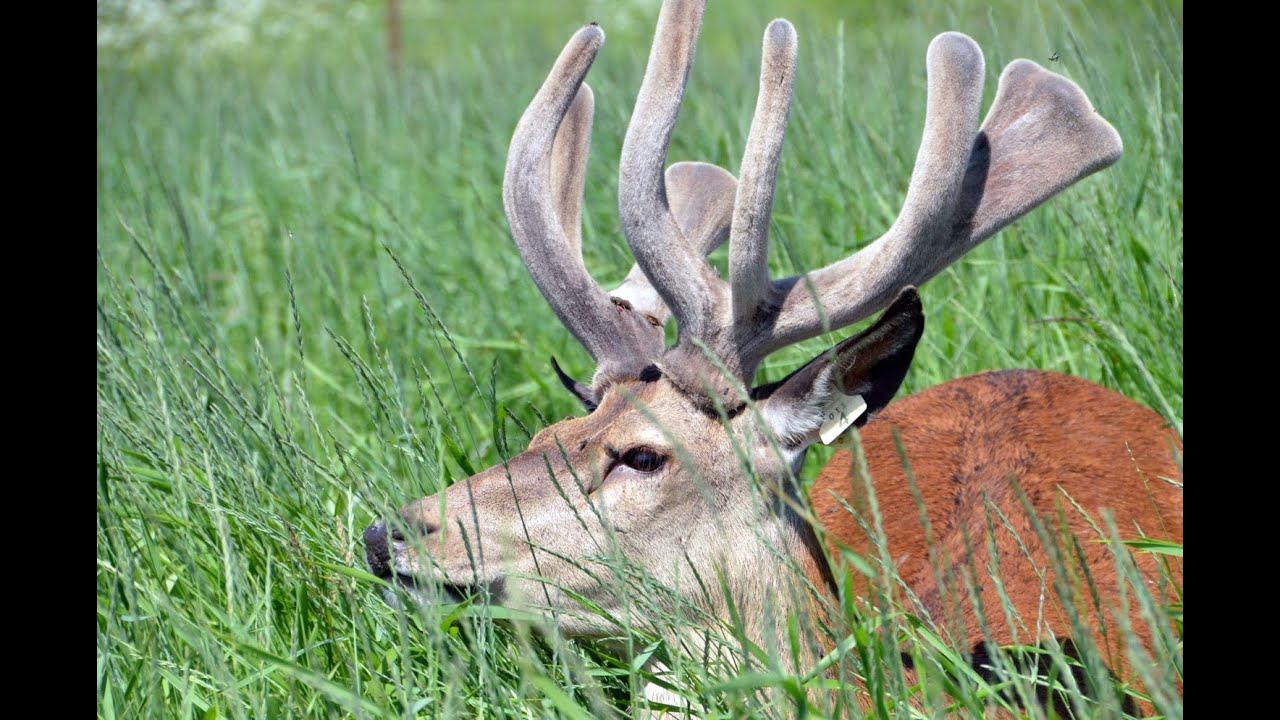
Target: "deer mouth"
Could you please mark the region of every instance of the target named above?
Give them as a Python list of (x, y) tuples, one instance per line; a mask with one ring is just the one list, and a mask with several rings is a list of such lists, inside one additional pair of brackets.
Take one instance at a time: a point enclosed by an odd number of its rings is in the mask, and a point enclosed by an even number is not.
[(411, 575), (398, 572), (394, 572), (386, 575), (381, 578), (397, 586), (412, 590), (420, 589), (419, 580)]
[[(449, 603), (458, 603), (463, 602), (479, 594), (483, 588), (473, 585), (447, 582), (437, 578), (425, 578), (396, 570), (389, 570), (379, 575), (381, 579), (404, 591), (419, 606), (437, 604), (442, 601)], [(496, 602), (496, 597), (500, 596), (501, 581), (489, 585), (491, 601)], [(396, 593), (389, 588), (386, 594), (390, 597)], [(438, 589), (438, 593), (432, 590)]]

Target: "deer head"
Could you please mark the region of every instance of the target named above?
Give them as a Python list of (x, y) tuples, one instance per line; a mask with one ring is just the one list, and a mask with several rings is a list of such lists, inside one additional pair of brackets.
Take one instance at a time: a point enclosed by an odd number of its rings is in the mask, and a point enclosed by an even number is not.
[[(593, 380), (581, 384), (554, 370), (589, 411), (539, 431), (525, 452), (432, 496), (407, 504), (389, 524), (377, 523), (364, 533), (374, 572), (400, 581), (424, 599), (435, 596), (429, 585), (460, 593), (486, 587), (493, 602), (551, 610), (568, 634), (599, 635), (613, 630), (598, 614), (579, 612), (583, 598), (621, 618), (628, 614), (621, 583), (606, 557), (619, 552), (695, 606), (722, 611), (693, 577), (722, 578), (739, 597), (769, 597), (779, 576), (768, 568), (778, 556), (791, 557), (819, 587), (829, 578), (809, 526), (795, 504), (794, 473), (828, 417), (855, 402), (866, 407), (853, 423), (857, 427), (888, 402), (902, 382), (923, 329), (923, 313), (914, 286), (926, 281), (985, 239), (1076, 181), (1118, 160), (1121, 140), (1074, 83), (1023, 59), (1005, 67), (992, 108), (979, 126), (985, 60), (974, 40), (953, 31), (935, 37), (926, 54), (928, 104), (923, 136), (902, 212), (884, 235), (849, 257), (804, 275), (774, 281), (767, 272), (768, 229), (796, 67), (796, 32), (788, 21), (776, 20), (765, 29), (758, 99), (737, 181), (726, 170), (704, 163), (677, 163), (664, 171), (669, 142), (693, 59), (705, 5), (702, 0), (666, 0), (622, 151), (618, 210), (636, 264), (621, 286), (607, 293), (587, 273), (581, 255), (580, 216), (594, 99), (584, 79), (605, 38), (594, 23), (573, 34), (514, 131), (504, 177), (503, 202), (515, 243), (543, 297), (597, 364)], [(780, 382), (751, 387), (760, 361), (780, 348), (859, 321), (888, 306), (871, 328), (831, 348)], [(727, 238), (730, 244), (727, 283), (704, 257)], [(666, 348), (663, 327), (671, 316), (678, 322), (678, 341)]]

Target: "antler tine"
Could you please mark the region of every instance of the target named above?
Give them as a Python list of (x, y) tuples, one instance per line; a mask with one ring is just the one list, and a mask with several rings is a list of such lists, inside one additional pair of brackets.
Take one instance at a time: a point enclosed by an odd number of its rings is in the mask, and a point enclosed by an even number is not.
[(911, 242), (926, 243), (937, 239), (948, 231), (971, 153), (981, 108), (985, 63), (981, 49), (971, 38), (959, 33), (942, 33), (931, 42), (926, 56), (927, 78), (926, 116), (922, 139), (903, 209), (886, 236), (901, 245)]
[(583, 82), (556, 132), (552, 147), (550, 172), (551, 186), (556, 212), (568, 244), (568, 253), (577, 263), (582, 263), (581, 228), (581, 213), (588, 157), (591, 140), (594, 110), (594, 95), (589, 85)]
[(792, 100), (796, 61), (796, 31), (784, 18), (771, 22), (764, 34), (759, 90), (755, 112), (742, 162), (730, 236), (729, 265), (734, 323), (748, 322), (772, 292), (767, 266), (769, 229), (777, 172)]
[[(665, 179), (668, 199), (672, 213), (689, 246), (703, 256), (710, 254), (728, 238), (734, 205), (737, 183), (732, 174), (717, 165), (701, 162), (678, 162), (667, 168)], [(634, 264), (623, 283), (610, 293), (614, 299), (624, 301), (656, 326), (663, 326), (671, 313), (638, 264)]]
[(670, 209), (663, 173), (668, 148), (693, 60), (706, 0), (665, 0), (661, 8), (649, 60), (622, 149), (619, 172), (619, 208), (625, 236), (639, 267), (680, 324), (680, 335), (702, 336), (718, 302), (712, 294), (722, 283), (701, 255), (690, 246)]
[[(958, 33), (946, 33), (933, 40), (928, 53), (928, 106), (924, 134), (906, 201), (898, 219), (886, 234), (854, 255), (815, 272), (774, 283), (783, 300), (767, 332), (754, 333), (743, 353), (752, 363), (787, 345), (856, 322), (885, 306), (902, 286), (922, 284), (983, 240), (1076, 181), (1117, 161), (1123, 149), (1115, 130), (1095, 112), (1077, 85), (1026, 60), (1015, 61), (1004, 70), (993, 106), (978, 133), (973, 132), (981, 97), (983, 66), (981, 53), (974, 41)], [(825, 308), (825, 319), (815, 299)]]
[(504, 207), (517, 248), (536, 284), (558, 317), (597, 362), (597, 379), (636, 370), (662, 351), (662, 336), (630, 313), (620, 313), (590, 276), (582, 262), (579, 230), (582, 187), (593, 106), (592, 92), (582, 82), (604, 40), (604, 32), (594, 24), (579, 30), (569, 41), (515, 129), (510, 146), (503, 186)]

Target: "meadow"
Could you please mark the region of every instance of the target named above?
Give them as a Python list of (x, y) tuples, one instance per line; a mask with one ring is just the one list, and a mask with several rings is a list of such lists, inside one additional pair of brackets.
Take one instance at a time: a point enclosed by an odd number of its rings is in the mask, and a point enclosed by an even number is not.
[[(657, 1), (405, 2), (402, 70), (389, 69), (380, 3), (315, 3), (304, 32), (281, 22), (217, 44), (177, 35), (169, 45), (99, 44), (97, 79), (97, 691), (99, 718), (465, 717), (626, 717), (649, 676), (643, 661), (620, 660), (605, 647), (561, 639), (546, 623), (464, 601), (404, 613), (381, 601), (382, 582), (366, 573), (360, 531), (376, 518), (523, 450), (532, 432), (582, 409), (551, 372), (551, 355), (574, 377), (590, 377), (591, 362), (540, 297), (511, 242), (500, 198), (510, 132), (565, 40), (581, 23), (599, 21), (608, 39), (589, 77), (597, 104), (584, 214), (584, 260), (603, 287), (618, 285), (631, 264), (616, 210), (617, 158), (650, 43)], [(900, 395), (991, 368), (1039, 368), (1085, 377), (1142, 402), (1182, 432), (1182, 3), (970, 0), (912, 4), (786, 0), (712, 1), (668, 161), (708, 160), (736, 172), (754, 108), (762, 29), (774, 16), (791, 19), (801, 37), (796, 96), (777, 186), (770, 261), (775, 278), (823, 266), (870, 242), (894, 221), (910, 177), (924, 117), (924, 51), (934, 34), (958, 29), (978, 41), (986, 55), (988, 105), (1003, 65), (1024, 56), (1075, 80), (1125, 141), (1120, 163), (1078, 184), (988, 241), (921, 288), (928, 326)], [(966, 670), (963, 655), (901, 609), (882, 615), (856, 613), (849, 604), (850, 641), (830, 663), (865, 684), (843, 683), (812, 708), (801, 691), (825, 679), (778, 672), (775, 659), (743, 651), (738, 666), (707, 666), (676, 654), (642, 629), (620, 629), (625, 642), (672, 667), (671, 689), (710, 717), (819, 716), (928, 717), (973, 713), (1004, 690), (1025, 695), (1035, 678), (994, 679)], [(1152, 703), (1162, 717), (1181, 718), (1181, 603), (1145, 608), (1174, 642), (1145, 663)], [(778, 379), (854, 329), (793, 346), (767, 360), (761, 379)], [(1089, 698), (1058, 677), (1077, 717), (1117, 717), (1116, 700)], [(926, 680), (905, 684), (896, 647), (903, 647)], [(804, 476), (811, 479), (832, 450), (809, 453)], [(1156, 548), (1180, 568), (1181, 545)], [(852, 700), (861, 691), (876, 697), (870, 711)], [(711, 257), (723, 272), (725, 249)]]

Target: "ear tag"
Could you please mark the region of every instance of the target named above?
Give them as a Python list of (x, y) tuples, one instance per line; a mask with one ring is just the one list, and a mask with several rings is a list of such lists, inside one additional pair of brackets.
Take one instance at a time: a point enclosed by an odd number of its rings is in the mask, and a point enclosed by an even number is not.
[(823, 444), (829, 445), (847, 429), (851, 426), (853, 422), (867, 410), (867, 404), (861, 395), (846, 395), (837, 391), (835, 399), (824, 412), (823, 423), (819, 429), (819, 434)]

